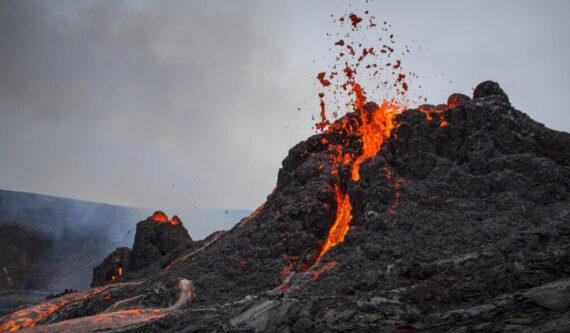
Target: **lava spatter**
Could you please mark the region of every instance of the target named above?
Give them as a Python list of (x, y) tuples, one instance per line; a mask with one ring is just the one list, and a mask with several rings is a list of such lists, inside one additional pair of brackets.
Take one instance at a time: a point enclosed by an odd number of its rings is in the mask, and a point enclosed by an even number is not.
[[(403, 71), (401, 59), (387, 61), (395, 51), (394, 46), (394, 35), (390, 34), (383, 39), (390, 41), (390, 45), (368, 45), (356, 36), (362, 29), (373, 29), (377, 26), (373, 22), (374, 17), (369, 17), (370, 25), (366, 26), (359, 25), (365, 18), (352, 13), (337, 20), (343, 28), (346, 18), (350, 23), (348, 31), (343, 34), (337, 34), (333, 42), (337, 50), (336, 61), (329, 72), (344, 74), (326, 78), (326, 71), (321, 72), (316, 76), (324, 91), (319, 92), (320, 120), (314, 128), (327, 134), (343, 133), (356, 134), (362, 144), (359, 153), (345, 153), (346, 147), (342, 145), (329, 143), (329, 150), (335, 152), (332, 162), (332, 173), (338, 177), (338, 184), (334, 187), (337, 210), (335, 219), (330, 228), (327, 236), (316, 257), (305, 264), (303, 270), (320, 261), (330, 249), (343, 242), (349, 229), (352, 216), (352, 207), (349, 194), (344, 192), (340, 184), (344, 183), (338, 172), (340, 165), (350, 165), (351, 181), (360, 181), (360, 167), (363, 162), (378, 153), (393, 129), (397, 126), (395, 116), (406, 109), (405, 103), (396, 99), (405, 96), (408, 89), (406, 75)], [(367, 104), (367, 96), (363, 84), (369, 84), (373, 87), (396, 87), (394, 95), (377, 106), (373, 103)], [(355, 111), (357, 123), (342, 121), (332, 122), (326, 113), (331, 110), (334, 117)], [(388, 29), (383, 27), (382, 32), (388, 34)], [(363, 16), (369, 15), (367, 10)]]

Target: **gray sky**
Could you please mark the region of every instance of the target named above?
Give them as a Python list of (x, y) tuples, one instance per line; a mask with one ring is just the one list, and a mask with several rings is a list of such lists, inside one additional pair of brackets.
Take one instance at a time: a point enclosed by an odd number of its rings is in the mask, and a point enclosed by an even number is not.
[(311, 116), (317, 113), (315, 74), (327, 68), (330, 44), (325, 35), (337, 29), (329, 17), (367, 9), (380, 20), (389, 19), (399, 46), (408, 45), (412, 52), (404, 61), (406, 69), (420, 74), (420, 78), (409, 81), (411, 91), (427, 96), (430, 103), (444, 102), (449, 94), (460, 91), (469, 95), (476, 84), (489, 78), (500, 82), (516, 107), (551, 128), (570, 131), (567, 96), (570, 86), (570, 24), (566, 17), (570, 10), (570, 1), (370, 1), (268, 1), (198, 1), (47, 1), (1, 0), (0, 11), (0, 188), (41, 193), (112, 203), (146, 207), (256, 208), (273, 189), (278, 169), (289, 148), (313, 133)]

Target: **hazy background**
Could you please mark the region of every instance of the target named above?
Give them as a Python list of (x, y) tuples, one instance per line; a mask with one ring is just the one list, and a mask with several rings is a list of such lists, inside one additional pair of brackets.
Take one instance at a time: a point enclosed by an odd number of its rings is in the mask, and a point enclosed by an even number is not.
[(370, 1), (253, 1), (85, 1), (71, 0), (55, 1), (1, 0), (0, 5), (0, 188), (49, 194), (101, 202), (151, 208), (256, 208), (273, 189), (281, 162), (290, 147), (313, 133), (311, 116), (317, 112), (315, 73), (327, 69), (329, 42), (324, 34), (336, 30), (330, 16), (368, 9), (381, 21), (388, 18), (399, 46), (409, 45), (412, 52), (405, 60), (406, 69), (419, 73), (421, 78), (409, 81), (411, 90), (426, 95), (432, 103), (444, 102), (451, 92), (471, 93), (476, 84), (489, 78), (500, 82), (515, 106), (551, 128), (570, 131), (568, 108), (570, 42), (569, 1)]

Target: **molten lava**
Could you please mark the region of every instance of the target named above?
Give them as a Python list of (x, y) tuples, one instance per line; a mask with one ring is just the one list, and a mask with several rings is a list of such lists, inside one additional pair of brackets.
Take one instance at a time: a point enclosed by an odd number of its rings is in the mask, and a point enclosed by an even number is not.
[(329, 249), (344, 241), (345, 236), (349, 229), (349, 224), (352, 218), (352, 206), (348, 194), (344, 194), (338, 185), (335, 188), (335, 196), (337, 204), (337, 210), (335, 222), (330, 229), (326, 240), (317, 258), (317, 263)]
[(371, 112), (365, 111), (363, 107), (359, 109), (362, 123), (357, 129), (358, 135), (362, 141), (362, 153), (353, 163), (351, 170), (351, 174), (352, 180), (357, 181), (361, 178), (359, 171), (361, 163), (367, 159), (376, 155), (384, 142), (390, 135), (391, 131), (395, 128), (395, 117), (403, 108), (397, 104), (392, 102), (384, 101), (381, 106)]
[[(330, 228), (326, 239), (315, 258), (306, 263), (300, 271), (306, 270), (321, 260), (328, 250), (343, 242), (349, 229), (352, 216), (352, 207), (349, 194), (344, 192), (342, 184), (346, 181), (342, 179), (339, 171), (341, 165), (350, 165), (350, 180), (357, 182), (361, 179), (360, 166), (366, 160), (377, 155), (395, 127), (399, 126), (395, 120), (396, 115), (406, 109), (405, 103), (397, 102), (393, 97), (403, 98), (407, 92), (408, 86), (401, 59), (392, 58), (396, 51), (393, 34), (380, 39), (385, 43), (374, 47), (364, 45), (363, 39), (352, 36), (363, 29), (373, 29), (377, 26), (373, 21), (373, 16), (368, 19), (369, 25), (359, 25), (365, 19), (354, 12), (337, 20), (343, 28), (345, 20), (350, 22), (349, 29), (345, 34), (336, 33), (332, 42), (338, 52), (335, 58), (336, 62), (330, 71), (320, 72), (317, 76), (320, 86), (328, 92), (319, 91), (320, 119), (315, 125), (315, 129), (331, 136), (350, 137), (357, 136), (361, 144), (360, 150), (355, 154), (349, 143), (337, 144), (330, 143), (326, 138), (321, 142), (328, 146), (328, 150), (334, 153), (331, 172), (339, 178), (334, 188), (337, 207), (336, 217)], [(373, 83), (375, 88), (384, 87), (386, 91), (395, 90), (392, 94), (392, 98), (386, 98), (379, 107), (372, 103), (368, 103), (365, 91), (360, 82)], [(353, 111), (356, 112), (333, 123), (328, 119), (327, 112), (331, 107), (343, 114)], [(397, 191), (404, 181), (393, 183), (390, 178), (390, 184)], [(389, 25), (385, 21), (382, 32), (387, 32)], [(336, 118), (340, 113), (335, 111), (331, 114)], [(396, 192), (396, 202), (400, 194)], [(364, 11), (364, 16), (368, 15), (368, 11)], [(390, 207), (395, 209), (396, 203)], [(381, 78), (381, 74), (388, 77)], [(328, 99), (332, 105), (327, 104)]]
[(436, 106), (432, 105), (421, 105), (417, 108), (419, 112), (423, 113), (427, 121), (432, 121), (433, 119), (433, 115), (436, 115), (439, 119), (439, 125), (440, 127), (444, 127), (448, 126), (448, 122), (445, 119), (443, 115), (444, 111), (446, 111), (449, 107), (446, 105), (440, 105)]
[(152, 216), (151, 218), (154, 222), (161, 223), (165, 223), (169, 222), (168, 217), (166, 214), (161, 211), (155, 211)]
[(178, 225), (182, 223), (180, 219), (177, 215), (175, 215), (169, 220), (167, 215), (164, 212), (160, 211), (155, 211), (151, 217), (151, 220), (158, 223), (169, 223), (172, 225)]
[(137, 281), (133, 282), (112, 284), (88, 290), (66, 294), (60, 297), (51, 299), (28, 308), (19, 310), (0, 318), (0, 322), (4, 322), (0, 328), (0, 332), (15, 331), (28, 327), (33, 327), (70, 303), (81, 302), (96, 296), (105, 291), (131, 285), (138, 285), (142, 283), (142, 281)]
[(182, 223), (180, 219), (177, 215), (174, 215), (169, 222), (173, 225), (177, 225)]
[(325, 264), (321, 267), (311, 272), (311, 275), (314, 280), (316, 280), (319, 276), (321, 274), (325, 271), (334, 268), (337, 264), (337, 263), (336, 259)]

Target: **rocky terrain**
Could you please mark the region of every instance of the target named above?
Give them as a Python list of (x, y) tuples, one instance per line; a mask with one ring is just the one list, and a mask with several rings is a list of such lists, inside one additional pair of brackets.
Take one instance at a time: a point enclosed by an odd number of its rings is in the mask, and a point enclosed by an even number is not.
[(472, 98), (454, 93), (444, 105), (425, 105), (399, 113), (378, 152), (361, 160), (368, 148), (363, 131), (382, 108), (370, 102), (339, 120), (328, 131), (313, 136), (293, 147), (283, 162), (275, 189), (260, 208), (229, 231), (216, 233), (201, 241), (193, 241), (179, 223), (157, 213), (138, 224), (134, 247), (117, 249), (94, 270), (93, 289), (65, 293), (0, 318), (0, 332), (12, 329), (43, 332), (106, 330), (125, 332), (481, 332), (570, 332), (570, 134), (549, 129), (512, 107), (507, 96), (496, 82), (486, 81), (477, 86)]
[[(130, 246), (134, 242), (137, 221), (151, 214), (155, 210), (89, 202), (37, 194), (0, 190), (0, 286), (0, 290), (20, 290), (17, 295), (21, 294), (23, 289), (33, 292), (31, 294), (60, 292), (66, 289), (88, 287), (92, 279), (92, 270), (112, 251), (118, 247)], [(192, 226), (192, 236), (200, 239), (217, 230), (230, 228), (238, 221), (249, 213), (248, 211), (225, 209), (188, 209), (176, 210), (185, 220), (186, 226)], [(20, 241), (23, 234), (40, 236), (41, 241)], [(32, 254), (35, 261), (29, 264), (27, 259), (19, 260), (30, 251), (35, 251), (43, 255)], [(8, 283), (5, 279), (5, 269), (9, 272), (11, 278), (16, 275), (20, 282)], [(12, 299), (15, 295), (5, 293), (0, 295), (0, 308), (6, 296)], [(49, 242), (49, 253), (43, 249), (45, 242)]]

